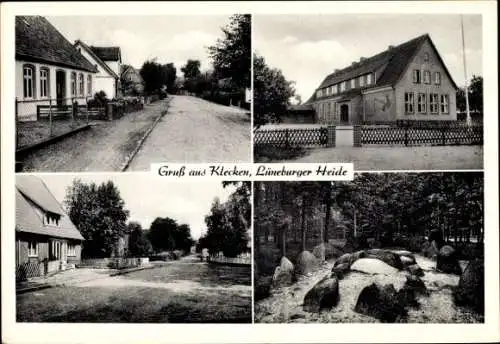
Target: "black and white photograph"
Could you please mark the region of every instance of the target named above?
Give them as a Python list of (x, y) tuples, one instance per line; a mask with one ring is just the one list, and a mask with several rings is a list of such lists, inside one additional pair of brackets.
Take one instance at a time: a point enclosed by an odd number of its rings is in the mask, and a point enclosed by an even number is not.
[(16, 321), (21, 322), (54, 323), (252, 323), (251, 255), (250, 227), (251, 219), (251, 182), (229, 182), (167, 183), (144, 176), (122, 175), (47, 175), (17, 174), (16, 179), (15, 259), (16, 285)]
[(429, 173), (371, 173), (357, 174), (352, 182), (254, 182), (254, 265), (255, 323), (484, 323), (485, 296), (483, 172), (433, 172)]
[(15, 126), (16, 172), (69, 172), (148, 171), (152, 162), (251, 162), (251, 118), (250, 114), (251, 56), (251, 16), (247, 14), (226, 15), (124, 16), (15, 16)]
[(253, 15), (254, 82), (254, 162), (298, 162), (302, 163), (353, 162), (356, 170), (428, 170), (483, 169), (483, 124), (482, 15), (394, 14), (318, 14), (314, 15)]

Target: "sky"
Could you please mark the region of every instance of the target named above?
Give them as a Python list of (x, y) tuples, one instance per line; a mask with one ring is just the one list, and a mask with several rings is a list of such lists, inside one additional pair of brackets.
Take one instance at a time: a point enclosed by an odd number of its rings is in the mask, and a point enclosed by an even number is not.
[(123, 64), (129, 64), (136, 68), (140, 68), (145, 60), (157, 57), (159, 63), (166, 63), (173, 62), (177, 69), (178, 77), (182, 75), (181, 68), (188, 59), (197, 59), (201, 61), (201, 71), (209, 69), (211, 64), (208, 55), (207, 47), (214, 44), (218, 38), (222, 37), (221, 28), (229, 23), (229, 16), (199, 15), (183, 15), (181, 16), (48, 16), (47, 18), (72, 44), (77, 38), (89, 45), (102, 46), (117, 46), (121, 47), (122, 60)]
[(160, 177), (155, 177), (148, 174), (142, 174), (134, 173), (133, 175), (127, 174), (106, 175), (98, 174), (81, 174), (77, 176), (64, 174), (50, 175), (39, 175), (58, 201), (62, 203), (66, 194), (66, 188), (71, 185), (74, 178), (78, 178), (87, 183), (94, 182), (98, 184), (110, 180), (115, 183), (125, 204), (125, 208), (130, 211), (129, 221), (138, 221), (144, 229), (149, 229), (151, 222), (157, 217), (171, 217), (181, 224), (189, 224), (192, 237), (196, 239), (206, 232), (204, 218), (209, 212), (213, 199), (218, 196), (222, 203), (227, 200), (230, 194), (234, 191), (234, 187), (230, 186), (223, 188), (221, 182), (186, 182), (182, 181), (176, 182), (168, 182)]
[[(253, 47), (256, 52), (264, 57), (269, 66), (281, 69), (286, 78), (296, 82), (295, 89), (305, 103), (326, 76), (337, 68), (343, 69), (361, 57), (370, 57), (386, 49), (390, 45), (397, 45), (428, 32), (457, 85), (464, 85), (464, 75), (462, 55), (462, 45), (459, 15), (416, 14), (383, 15), (363, 14), (348, 14), (336, 15), (327, 14), (323, 15), (253, 15)], [(482, 75), (482, 19), (480, 15), (463, 15), (467, 65), (469, 81), (473, 75)]]

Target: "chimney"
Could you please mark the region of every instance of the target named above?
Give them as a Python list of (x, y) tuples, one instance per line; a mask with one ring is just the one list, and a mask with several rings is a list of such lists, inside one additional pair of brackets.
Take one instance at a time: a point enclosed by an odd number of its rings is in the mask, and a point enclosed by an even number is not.
[(364, 57), (360, 57), (359, 61), (360, 63), (366, 60), (366, 58)]
[(339, 72), (341, 70), (339, 69), (335, 69), (334, 72), (335, 73)]
[(353, 62), (352, 62), (351, 66), (353, 67), (357, 65), (358, 63), (359, 62), (355, 61)]
[(393, 49), (395, 47), (393, 45), (389, 45), (387, 50), (389, 51)]

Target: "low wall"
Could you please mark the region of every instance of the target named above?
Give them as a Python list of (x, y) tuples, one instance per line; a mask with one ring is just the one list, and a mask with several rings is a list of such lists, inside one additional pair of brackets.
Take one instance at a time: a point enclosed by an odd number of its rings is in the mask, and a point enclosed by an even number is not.
[(250, 266), (251, 264), (251, 257), (240, 257), (230, 258), (222, 256), (209, 256), (207, 260), (210, 263), (229, 265), (235, 265)]
[(103, 269), (110, 268), (119, 269), (135, 267), (145, 265), (149, 262), (149, 258), (145, 257), (139, 258), (104, 258), (86, 259), (82, 259), (81, 262), (76, 266), (82, 268), (94, 268)]

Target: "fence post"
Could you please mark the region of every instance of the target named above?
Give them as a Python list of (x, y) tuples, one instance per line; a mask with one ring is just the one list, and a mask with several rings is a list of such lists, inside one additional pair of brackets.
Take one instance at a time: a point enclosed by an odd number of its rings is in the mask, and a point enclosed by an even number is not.
[(409, 127), (407, 124), (404, 128), (404, 145), (407, 146), (408, 146), (408, 131)]
[(49, 137), (52, 137), (52, 106), (52, 98), (49, 98)]
[(360, 125), (354, 125), (353, 128), (353, 146), (356, 147), (361, 147), (362, 145), (362, 126)]
[(336, 126), (334, 125), (328, 125), (327, 128), (327, 147), (332, 147), (332, 148), (336, 146)]
[(442, 144), (443, 146), (446, 145), (445, 134), (446, 128), (444, 125), (441, 130), (442, 138)]

